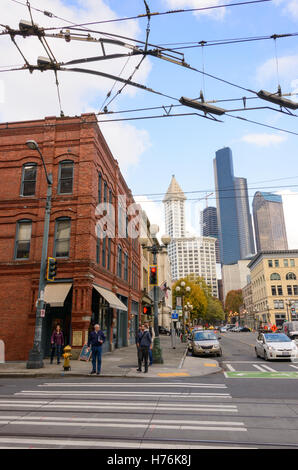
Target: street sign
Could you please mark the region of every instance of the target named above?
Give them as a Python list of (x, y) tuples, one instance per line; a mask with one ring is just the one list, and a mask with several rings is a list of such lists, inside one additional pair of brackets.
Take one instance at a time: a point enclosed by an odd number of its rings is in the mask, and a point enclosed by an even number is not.
[(41, 309), (40, 312), (40, 317), (45, 317), (45, 309)]
[(172, 319), (174, 320), (178, 320), (178, 312), (173, 311), (172, 314)]

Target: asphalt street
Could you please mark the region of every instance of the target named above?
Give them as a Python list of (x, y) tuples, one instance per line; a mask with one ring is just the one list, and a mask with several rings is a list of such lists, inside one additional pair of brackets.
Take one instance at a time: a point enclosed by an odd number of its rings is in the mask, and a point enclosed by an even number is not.
[(298, 398), (297, 393), (298, 379), (289, 377), (269, 378), (264, 372), (259, 378), (229, 377), (226, 372), (258, 370), (253, 366), (257, 365), (265, 371), (264, 364), (279, 372), (295, 371), (293, 362), (266, 362), (255, 357), (254, 349), (255, 333), (228, 333), (222, 335), (221, 341), (223, 353), (220, 363), (224, 371), (199, 378), (190, 377), (147, 379), (90, 377), (73, 379), (65, 377), (60, 379), (0, 379), (0, 448), (80, 448), (129, 449), (227, 449), (298, 448)]

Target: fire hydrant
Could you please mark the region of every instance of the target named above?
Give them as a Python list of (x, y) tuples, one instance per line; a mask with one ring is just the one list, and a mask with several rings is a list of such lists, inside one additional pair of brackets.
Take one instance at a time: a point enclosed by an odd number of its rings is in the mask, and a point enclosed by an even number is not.
[(70, 357), (72, 357), (71, 350), (71, 345), (70, 347), (69, 345), (64, 348), (64, 354), (62, 355), (64, 359), (64, 363), (63, 365), (64, 371), (68, 371), (71, 370), (70, 361)]

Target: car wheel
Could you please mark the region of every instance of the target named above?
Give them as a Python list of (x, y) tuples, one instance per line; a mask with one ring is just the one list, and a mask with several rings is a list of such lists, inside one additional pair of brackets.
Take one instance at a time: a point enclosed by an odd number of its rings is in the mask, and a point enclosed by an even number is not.
[(196, 356), (193, 350), (191, 353), (192, 357), (195, 357)]
[(220, 352), (216, 355), (219, 357), (223, 356), (222, 355), (222, 351), (220, 349)]
[(264, 351), (264, 360), (267, 361), (268, 361), (268, 356), (266, 351)]
[(255, 349), (256, 357), (259, 358), (259, 355), (256, 348)]

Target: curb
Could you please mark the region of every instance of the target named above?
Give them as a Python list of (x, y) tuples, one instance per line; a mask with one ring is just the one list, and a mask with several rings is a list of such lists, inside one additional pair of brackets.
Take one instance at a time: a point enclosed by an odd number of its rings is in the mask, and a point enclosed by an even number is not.
[(183, 366), (185, 359), (186, 356), (188, 351), (188, 347), (186, 345), (186, 348), (184, 352), (183, 356), (179, 364), (178, 369), (181, 369)]

